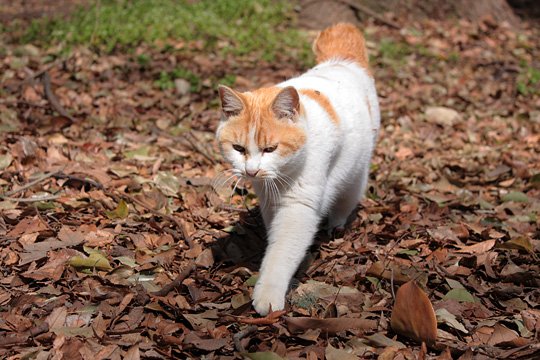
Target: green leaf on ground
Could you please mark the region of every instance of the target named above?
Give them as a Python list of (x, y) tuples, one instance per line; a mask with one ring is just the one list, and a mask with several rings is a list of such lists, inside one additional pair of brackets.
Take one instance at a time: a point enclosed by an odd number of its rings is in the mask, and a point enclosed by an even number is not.
[(127, 217), (129, 213), (129, 209), (127, 204), (123, 201), (125, 200), (120, 200), (120, 201), (114, 211), (107, 211), (105, 212), (108, 218), (112, 220), (117, 219), (123, 219)]
[(502, 201), (505, 202), (513, 201), (516, 202), (527, 202), (529, 201), (528, 196), (524, 193), (520, 191), (512, 191), (502, 196)]
[(453, 299), (462, 302), (476, 302), (475, 298), (465, 289), (463, 288), (455, 288), (451, 290), (442, 298), (445, 300)]
[(112, 270), (112, 268), (107, 258), (101, 254), (97, 252), (93, 252), (86, 258), (79, 256), (75, 256), (71, 258), (68, 262), (69, 265), (79, 269), (83, 269), (87, 268), (90, 269), (95, 268), (99, 270), (103, 270), (107, 271)]

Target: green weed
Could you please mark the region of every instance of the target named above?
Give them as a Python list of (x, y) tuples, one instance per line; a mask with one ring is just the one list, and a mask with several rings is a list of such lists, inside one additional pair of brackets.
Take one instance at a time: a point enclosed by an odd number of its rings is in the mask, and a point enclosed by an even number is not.
[(379, 50), (381, 58), (393, 61), (404, 61), (405, 57), (411, 54), (411, 48), (407, 44), (395, 41), (391, 39), (382, 39), (379, 45)]
[(308, 42), (300, 32), (289, 27), (294, 13), (290, 2), (283, 0), (202, 0), (198, 1), (180, 0), (102, 0), (76, 12), (68, 20), (60, 19), (42, 19), (33, 22), (23, 37), (22, 41), (47, 44), (62, 44), (67, 47), (85, 45), (104, 52), (130, 49), (142, 43), (152, 44), (170, 41), (192, 43), (197, 42), (203, 50), (226, 54), (243, 55), (254, 54), (259, 58), (271, 60), (279, 53), (298, 52), (298, 58), (306, 57), (309, 47)]
[(149, 55), (145, 54), (141, 54), (137, 56), (136, 60), (139, 65), (144, 68), (148, 67), (149, 66), (151, 62), (151, 58)]
[(234, 75), (226, 75), (218, 81), (218, 85), (219, 84), (231, 87), (235, 84), (236, 78), (236, 76)]
[(191, 92), (196, 92), (200, 91), (201, 87), (201, 79), (198, 75), (194, 73), (189, 70), (182, 68), (177, 68), (172, 71), (168, 72), (164, 71), (160, 72), (158, 79), (154, 80), (154, 85), (160, 89), (163, 90), (171, 89), (175, 87), (174, 80), (177, 79), (183, 79), (189, 82), (191, 86)]
[(530, 67), (532, 66), (527, 66), (522, 72), (518, 78), (516, 85), (517, 90), (521, 95), (526, 96), (531, 94), (540, 93), (540, 89), (538, 85), (540, 85), (540, 70), (536, 68)]

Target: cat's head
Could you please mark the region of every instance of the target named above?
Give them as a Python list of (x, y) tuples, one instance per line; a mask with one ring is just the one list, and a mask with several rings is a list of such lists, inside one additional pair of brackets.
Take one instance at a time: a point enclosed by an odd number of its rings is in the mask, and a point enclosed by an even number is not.
[(271, 178), (277, 177), (282, 173), (288, 173), (303, 156), (303, 150), (306, 140), (305, 130), (298, 124), (302, 111), (298, 93), (294, 87), (277, 88), (279, 87), (262, 88), (252, 92), (241, 93), (224, 86), (219, 86), (219, 92), (222, 108), (222, 117), (217, 133), (217, 139), (222, 153), (226, 160), (231, 163), (238, 174), (254, 179)]

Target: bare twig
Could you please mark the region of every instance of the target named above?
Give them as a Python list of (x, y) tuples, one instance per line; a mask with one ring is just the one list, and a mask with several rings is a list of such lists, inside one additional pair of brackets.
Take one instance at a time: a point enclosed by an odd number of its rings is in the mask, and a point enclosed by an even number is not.
[(58, 175), (58, 171), (54, 171), (45, 174), (38, 178), (28, 183), (17, 189), (9, 191), (0, 196), (4, 196), (8, 197), (27, 189), (49, 178), (54, 177), (57, 173)]
[(23, 80), (18, 87), (22, 87), (26, 85), (31, 83), (34, 79), (36, 79), (40, 77), (46, 72), (47, 72), (65, 60), (66, 59), (60, 58), (58, 58), (40, 70), (34, 73), (30, 73), (28, 77)]
[(211, 284), (218, 289), (221, 294), (225, 293), (224, 292), (223, 286), (218, 282), (210, 278), (206, 278), (206, 277), (200, 275), (196, 275), (195, 278), (198, 280), (205, 281)]
[(53, 175), (54, 178), (59, 179), (65, 179), (73, 181), (81, 182), (81, 183), (90, 185), (90, 186), (101, 190), (105, 187), (102, 184), (95, 181), (91, 179), (87, 178), (78, 177), (73, 175), (66, 174), (62, 172), (58, 172)]
[(19, 198), (10, 197), (2, 195), (0, 195), (0, 198), (4, 200), (18, 202), (30, 203), (33, 202), (47, 201), (54, 200), (60, 197), (62, 195), (56, 194), (58, 195), (47, 195), (39, 197)]
[(34, 209), (38, 217), (42, 222), (42, 223), (46, 225), (46, 226), (49, 230), (54, 231), (47, 221), (43, 218), (37, 206), (35, 205), (34, 204)]
[(161, 296), (159, 297), (165, 296), (171, 291), (176, 288), (180, 286), (183, 281), (191, 274), (191, 272), (195, 270), (196, 266), (194, 263), (192, 263), (183, 271), (170, 283), (164, 286), (161, 290), (151, 293), (152, 295), (157, 296)]
[(66, 109), (61, 105), (58, 99), (52, 90), (50, 76), (46, 70), (41, 77), (46, 97), (49, 102), (53, 108), (55, 110), (61, 115), (73, 122), (76, 122), (76, 119), (68, 113)]
[(155, 215), (160, 216), (170, 221), (176, 225), (180, 230), (185, 241), (191, 249), (193, 247), (193, 243), (191, 237), (187, 234), (187, 230), (184, 225), (177, 219), (173, 216), (159, 212), (143, 202), (127, 194), (123, 193), (118, 196), (124, 197), (130, 201), (139, 205), (143, 207)]
[(175, 136), (168, 133), (156, 127), (151, 130), (159, 135), (167, 138), (173, 140), (184, 143), (185, 145), (190, 147), (197, 152), (201, 154), (204, 158), (210, 162), (210, 164), (215, 165), (217, 161), (211, 156), (208, 153), (200, 144), (201, 142), (193, 132), (189, 131), (185, 133), (180, 136)]
[(185, 137), (188, 142), (193, 148), (207, 159), (212, 165), (216, 165), (216, 160), (209, 155), (206, 150), (200, 145), (201, 141), (192, 131), (185, 133)]
[(352, 0), (337, 0), (349, 6), (354, 9), (364, 13), (369, 16), (373, 18), (383, 24), (395, 29), (401, 29), (401, 26), (394, 22), (386, 19), (375, 12), (368, 7), (364, 5), (360, 4), (356, 1)]
[(241, 340), (250, 335), (254, 333), (259, 329), (256, 325), (249, 325), (244, 329), (237, 333), (233, 336), (233, 340), (235, 347), (236, 350), (241, 353), (245, 352), (246, 350), (242, 344), (241, 345)]
[(218, 209), (224, 210), (232, 212), (247, 213), (251, 212), (250, 211), (249, 209), (243, 208), (239, 208), (231, 206), (223, 205), (225, 204), (220, 204), (218, 207)]
[(250, 318), (242, 317), (238, 318), (238, 322), (247, 324), (260, 325), (270, 325), (275, 323), (279, 321), (279, 318), (287, 313), (287, 311), (285, 310), (281, 310), (277, 311), (273, 311), (271, 312), (266, 316), (262, 318)]

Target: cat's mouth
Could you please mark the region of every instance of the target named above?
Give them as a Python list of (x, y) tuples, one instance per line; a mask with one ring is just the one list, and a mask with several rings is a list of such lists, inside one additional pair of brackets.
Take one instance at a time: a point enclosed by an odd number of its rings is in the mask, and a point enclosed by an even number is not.
[(257, 170), (259, 171), (251, 172), (244, 172), (244, 177), (250, 180), (264, 180), (264, 179), (269, 177), (269, 174), (268, 174), (262, 170)]

